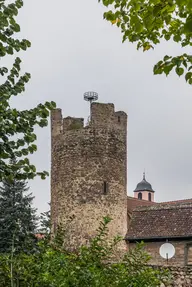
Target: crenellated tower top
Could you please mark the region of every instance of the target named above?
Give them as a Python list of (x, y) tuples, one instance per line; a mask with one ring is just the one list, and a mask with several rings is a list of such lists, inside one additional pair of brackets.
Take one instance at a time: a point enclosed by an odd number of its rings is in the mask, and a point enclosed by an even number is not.
[(52, 137), (54, 137), (58, 135), (66, 133), (68, 131), (75, 131), (89, 128), (90, 127), (99, 128), (124, 129), (126, 130), (127, 126), (127, 115), (124, 111), (119, 111), (115, 112), (114, 105), (114, 104), (107, 103), (109, 104), (99, 103), (93, 102), (92, 104), (91, 102), (90, 120), (88, 124), (89, 125), (84, 126), (84, 119), (82, 118), (69, 117), (63, 118), (61, 109), (56, 109), (52, 111), (51, 116), (51, 123)]

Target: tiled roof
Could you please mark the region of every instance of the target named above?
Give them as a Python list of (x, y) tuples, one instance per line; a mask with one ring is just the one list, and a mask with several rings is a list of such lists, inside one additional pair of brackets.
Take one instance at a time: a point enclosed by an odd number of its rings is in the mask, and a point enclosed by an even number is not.
[(171, 204), (184, 203), (192, 203), (192, 199), (181, 199), (183, 200), (178, 200), (165, 202), (161, 202), (161, 204)]
[(129, 197), (128, 195), (127, 200), (127, 206), (129, 211), (131, 211), (140, 206), (149, 206), (157, 204), (157, 203), (150, 201), (144, 200), (140, 200), (136, 198), (132, 197)]
[(192, 203), (178, 203), (173, 204), (168, 204), (166, 203), (162, 204), (158, 204), (146, 207), (140, 207), (136, 208), (133, 212), (128, 231), (126, 236), (127, 240), (141, 240), (167, 238), (167, 239), (177, 237), (192, 237)]

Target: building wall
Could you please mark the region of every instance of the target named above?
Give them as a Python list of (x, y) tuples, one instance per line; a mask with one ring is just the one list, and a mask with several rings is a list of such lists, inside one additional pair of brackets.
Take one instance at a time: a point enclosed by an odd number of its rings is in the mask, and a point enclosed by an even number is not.
[[(175, 248), (175, 256), (172, 258), (168, 260), (168, 265), (173, 266), (180, 266), (180, 267), (192, 264), (192, 240), (185, 240), (181, 241), (169, 241)], [(160, 256), (159, 252), (160, 246), (166, 242), (164, 241), (160, 242), (145, 242), (145, 247), (146, 251), (150, 254), (152, 258), (149, 263), (149, 264), (162, 266), (167, 265), (167, 261)], [(134, 248), (135, 244), (136, 243), (129, 243), (128, 245), (128, 249), (130, 248)]]
[[(53, 231), (59, 224), (64, 229), (66, 242), (68, 248), (72, 249), (86, 243), (89, 239), (95, 235), (100, 222), (104, 216), (109, 216), (114, 219), (109, 225), (109, 237), (111, 238), (118, 234), (125, 237), (127, 229), (127, 196), (126, 192), (127, 180), (127, 115), (123, 112), (114, 112), (114, 104), (108, 104), (92, 103), (91, 108), (91, 119), (89, 124), (84, 127), (83, 120), (69, 117), (62, 119), (62, 113), (60, 109), (54, 110), (51, 116), (52, 142), (51, 183), (51, 218)], [(126, 248), (124, 243), (122, 249)]]
[(137, 198), (138, 198), (138, 194), (141, 193), (142, 193), (142, 200), (147, 200), (148, 201), (149, 200), (148, 197), (149, 192), (151, 195), (151, 201), (154, 202), (154, 193), (153, 192), (145, 191), (137, 191), (139, 192), (134, 192), (134, 197)]
[[(161, 287), (191, 287), (192, 285), (192, 268), (191, 266), (185, 267), (181, 267), (169, 266), (164, 269), (168, 270), (169, 274), (168, 279), (167, 276), (164, 278), (163, 277), (163, 281), (160, 286)], [(153, 266), (154, 269), (158, 269), (162, 270), (162, 267), (160, 266)]]

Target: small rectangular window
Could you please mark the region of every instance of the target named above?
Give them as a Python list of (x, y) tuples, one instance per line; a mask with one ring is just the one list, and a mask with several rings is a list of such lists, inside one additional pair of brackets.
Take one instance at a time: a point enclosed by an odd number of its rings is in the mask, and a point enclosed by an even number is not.
[(105, 196), (108, 192), (108, 184), (105, 180), (103, 186), (104, 192)]
[(192, 246), (190, 243), (186, 245), (186, 263), (184, 264), (188, 265), (192, 265)]
[(122, 122), (121, 121), (121, 119), (119, 115), (118, 117), (118, 123)]

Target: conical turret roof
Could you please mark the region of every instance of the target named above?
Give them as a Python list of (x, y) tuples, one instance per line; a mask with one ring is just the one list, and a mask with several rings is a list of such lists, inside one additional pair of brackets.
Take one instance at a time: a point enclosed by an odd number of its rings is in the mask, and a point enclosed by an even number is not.
[(143, 174), (143, 180), (137, 184), (136, 189), (135, 188), (134, 192), (145, 191), (155, 192), (152, 188), (152, 187), (150, 183), (146, 181), (145, 175), (145, 171)]

